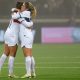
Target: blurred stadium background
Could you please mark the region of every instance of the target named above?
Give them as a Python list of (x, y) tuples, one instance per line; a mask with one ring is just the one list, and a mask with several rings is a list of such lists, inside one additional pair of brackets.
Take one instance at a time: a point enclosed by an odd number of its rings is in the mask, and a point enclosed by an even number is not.
[[(80, 27), (80, 0), (27, 0), (28, 1), (30, 1), (36, 6), (37, 10), (37, 16), (34, 22), (35, 23), (34, 26), (35, 32), (36, 30), (35, 41), (33, 42), (37, 43), (41, 43), (42, 42), (42, 38), (44, 37), (41, 37), (45, 34), (46, 35), (46, 33), (43, 34), (42, 31), (42, 29), (46, 27), (49, 28), (63, 27), (62, 30), (65, 26), (67, 28), (74, 27), (76, 31), (77, 28), (79, 29)], [(10, 11), (13, 6), (14, 8), (17, 0), (1, 0), (0, 2), (0, 39), (2, 39), (1, 41), (3, 41), (3, 39), (1, 37), (2, 37), (4, 33), (4, 29), (5, 31), (9, 23), (10, 17)], [(80, 39), (80, 32), (79, 32), (80, 30), (79, 30), (75, 32), (78, 32), (76, 33), (75, 33), (74, 37), (78, 36), (79, 38), (78, 38), (79, 40), (77, 41), (80, 41), (79, 37)], [(56, 37), (52, 36), (53, 37), (48, 36), (47, 35), (48, 39), (49, 37), (52, 39)], [(26, 0), (18, 0), (21, 1), (26, 1)], [(56, 31), (57, 35), (59, 34)], [(49, 29), (48, 32), (50, 31)], [(51, 34), (53, 34), (52, 32)], [(63, 35), (62, 33), (61, 35)]]
[[(34, 21), (34, 26), (33, 31), (35, 36), (33, 48), (33, 53), (35, 57), (37, 64), (37, 68), (36, 66), (37, 71), (37, 75), (38, 77), (36, 80), (72, 80), (80, 80), (80, 0), (18, 0), (21, 1), (30, 1), (36, 6), (37, 12), (37, 16), (35, 20)], [(10, 11), (13, 6), (14, 8), (17, 0), (0, 0), (0, 42), (2, 43), (4, 40), (3, 35), (4, 37), (4, 33), (9, 23), (10, 17)], [(15, 72), (20, 75), (24, 73), (24, 68), (25, 68), (23, 61), (24, 58), (19, 56), (22, 56), (22, 54), (21, 54), (16, 57), (16, 62), (15, 64), (17, 69), (15, 69)], [(5, 71), (3, 69), (3, 76), (7, 75), (6, 74), (7, 68), (6, 70), (7, 66), (5, 63), (4, 67)], [(0, 48), (1, 53), (3, 50), (3, 46), (1, 43)], [(19, 47), (18, 53), (21, 53), (22, 53), (20, 48)], [(5, 78), (4, 78), (4, 80), (9, 80)], [(23, 73), (19, 73), (22, 71)]]

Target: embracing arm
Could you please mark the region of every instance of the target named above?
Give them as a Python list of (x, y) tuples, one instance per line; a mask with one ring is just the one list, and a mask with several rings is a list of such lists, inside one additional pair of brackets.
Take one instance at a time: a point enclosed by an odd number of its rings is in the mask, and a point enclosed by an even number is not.
[(24, 25), (26, 27), (32, 27), (33, 25), (33, 21), (28, 22), (23, 18), (17, 20), (20, 21), (22, 25)]
[(12, 13), (12, 19), (19, 19), (21, 16), (19, 12), (15, 13), (16, 12)]
[(33, 22), (32, 21), (28, 22), (26, 21), (22, 21), (21, 24), (22, 24), (26, 27), (32, 27), (33, 26)]

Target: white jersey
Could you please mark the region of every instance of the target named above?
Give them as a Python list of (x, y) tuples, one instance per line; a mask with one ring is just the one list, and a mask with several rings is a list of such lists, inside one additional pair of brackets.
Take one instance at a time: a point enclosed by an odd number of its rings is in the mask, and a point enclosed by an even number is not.
[(22, 24), (26, 27), (30, 27), (34, 24), (33, 23), (31, 20), (30, 14), (31, 15), (30, 11), (28, 11), (24, 10), (26, 11), (14, 13), (14, 15), (12, 15), (13, 20), (14, 19), (19, 19), (17, 20), (21, 22), (21, 24)]
[(22, 12), (21, 11), (20, 16), (21, 18), (19, 20), (21, 23), (22, 24), (26, 27), (30, 27), (34, 24), (33, 23), (31, 19), (31, 12), (30, 11), (26, 11), (26, 10)]
[(19, 23), (13, 21), (15, 20), (11, 19), (10, 22), (9, 26), (8, 26), (7, 30), (10, 30), (14, 33), (12, 34), (17, 34), (19, 31)]
[(18, 40), (19, 30), (19, 23), (14, 22), (12, 18), (10, 21), (10, 23), (6, 31), (4, 36), (5, 42), (5, 44), (8, 44), (8, 46), (13, 46), (17, 44), (18, 44)]
[[(20, 37), (21, 43), (21, 47), (25, 46), (27, 48), (32, 48), (33, 41), (33, 37), (32, 30), (27, 27), (29, 27), (33, 26), (33, 22), (32, 21), (28, 22), (24, 19), (22, 24), (20, 24)], [(31, 18), (30, 15), (30, 11), (25, 11), (21, 13), (21, 17), (22, 17), (25, 18), (23, 17)], [(25, 25), (26, 23), (26, 27)], [(23, 25), (23, 23), (24, 23), (24, 24)]]
[(32, 30), (24, 27), (25, 26), (21, 24), (20, 27), (20, 35), (21, 47), (25, 47), (24, 46), (27, 48), (32, 48), (33, 41), (33, 37)]
[(26, 10), (20, 13), (20, 14), (22, 18), (28, 17), (26, 18), (31, 18), (31, 12)]

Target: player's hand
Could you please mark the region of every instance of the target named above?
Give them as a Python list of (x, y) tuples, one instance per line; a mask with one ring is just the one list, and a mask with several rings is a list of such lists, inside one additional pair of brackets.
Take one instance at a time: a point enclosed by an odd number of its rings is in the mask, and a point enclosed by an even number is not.
[(12, 7), (11, 12), (16, 12), (17, 14), (18, 10), (19, 9), (14, 8), (13, 9)]

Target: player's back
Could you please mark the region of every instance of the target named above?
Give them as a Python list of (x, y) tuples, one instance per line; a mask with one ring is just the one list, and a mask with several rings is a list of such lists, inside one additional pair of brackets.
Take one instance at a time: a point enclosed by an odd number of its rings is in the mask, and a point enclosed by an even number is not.
[(19, 23), (13, 21), (15, 20), (11, 19), (9, 25), (7, 29), (8, 30), (12, 31), (14, 33), (18, 33), (19, 31)]

